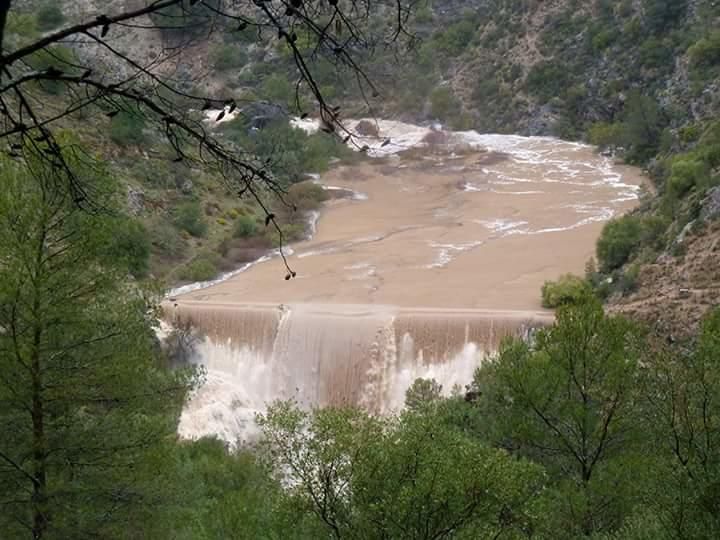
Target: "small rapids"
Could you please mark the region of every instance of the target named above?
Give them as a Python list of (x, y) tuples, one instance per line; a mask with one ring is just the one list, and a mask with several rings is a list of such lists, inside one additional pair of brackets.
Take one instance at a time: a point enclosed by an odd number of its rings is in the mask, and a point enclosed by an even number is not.
[[(406, 390), (417, 377), (435, 378), (447, 392), (467, 384), (484, 356), (496, 351), (503, 336), (523, 336), (552, 319), (540, 309), (539, 292), (543, 282), (566, 272), (582, 273), (604, 223), (634, 207), (643, 178), (637, 169), (619, 165), (586, 145), (549, 138), (451, 132), (382, 120), (374, 122), (378, 136), (355, 137), (349, 144), (375, 158), (337, 167), (310, 180), (337, 194), (319, 213), (309, 214), (309, 238), (284, 250), (296, 278), (285, 282), (284, 262), (274, 253), (210, 282), (192, 284), (173, 290), (164, 308), (166, 323), (190, 322), (203, 333), (193, 361), (206, 366), (208, 382), (196, 392), (182, 414), (179, 434), (189, 438), (215, 433), (232, 443), (255, 438), (254, 415), (275, 399), (294, 399), (306, 407), (340, 404), (358, 405), (380, 414), (401, 408)], [(310, 131), (317, 129), (315, 121), (295, 120), (295, 126)], [(349, 119), (345, 124), (352, 132), (358, 122)]]

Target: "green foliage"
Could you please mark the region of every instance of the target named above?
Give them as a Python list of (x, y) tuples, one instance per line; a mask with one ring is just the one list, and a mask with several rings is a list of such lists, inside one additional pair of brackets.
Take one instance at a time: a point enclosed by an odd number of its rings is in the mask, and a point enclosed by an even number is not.
[(597, 242), (597, 257), (602, 270), (606, 272), (614, 270), (623, 265), (630, 257), (641, 241), (643, 232), (642, 223), (636, 216), (629, 215), (611, 220), (605, 225)]
[(145, 127), (145, 118), (140, 114), (121, 111), (111, 119), (109, 134), (112, 141), (122, 146), (141, 145), (145, 139), (143, 131)]
[[(69, 67), (77, 64), (73, 51), (67, 46), (57, 45), (41, 49), (27, 58), (27, 63), (32, 69), (40, 71), (46, 70), (52, 67), (60, 70), (67, 71)], [(63, 82), (55, 80), (47, 80), (36, 83), (42, 90), (52, 95), (60, 95), (67, 88)]]
[(61, 7), (57, 2), (50, 1), (46, 1), (36, 10), (37, 25), (39, 30), (44, 32), (56, 28), (64, 22), (65, 20)]
[(461, 104), (449, 86), (440, 86), (433, 91), (430, 95), (431, 115), (436, 118), (442, 121), (451, 121), (458, 117), (461, 113)]
[(526, 82), (528, 90), (530, 93), (544, 101), (548, 101), (554, 97), (561, 95), (570, 84), (568, 71), (565, 67), (553, 62), (542, 62), (534, 65), (528, 74)]
[(241, 68), (248, 63), (248, 58), (246, 53), (241, 49), (235, 46), (224, 44), (222, 44), (213, 49), (211, 54), (213, 67), (217, 70), (222, 71), (227, 71), (233, 69)]
[(187, 250), (187, 246), (179, 231), (164, 219), (153, 219), (147, 228), (152, 250), (163, 258), (182, 258)]
[(119, 268), (124, 266), (130, 274), (137, 278), (142, 278), (147, 275), (149, 268), (149, 261), (151, 246), (147, 230), (139, 221), (127, 218), (119, 218), (113, 224), (113, 233), (110, 240), (106, 246), (105, 255), (108, 261), (115, 261), (115, 265)]
[(406, 391), (405, 396), (405, 406), (407, 410), (416, 412), (438, 401), (442, 396), (442, 385), (438, 383), (435, 379), (428, 379), (418, 378), (413, 383)]
[(688, 49), (691, 66), (697, 69), (706, 69), (720, 64), (720, 31), (715, 30), (705, 37), (701, 39)]
[(536, 333), (533, 345), (516, 339), (505, 342), (496, 358), (485, 362), (476, 373), (474, 387), (477, 391), (479, 406), (491, 426), (490, 435), (498, 443), (545, 466), (551, 480), (544, 509), (549, 513), (547, 527), (551, 537), (575, 538), (613, 529), (632, 511), (634, 482), (626, 473), (627, 460), (640, 451), (636, 427), (635, 398), (639, 354), (642, 349), (640, 333), (634, 325), (622, 318), (605, 316), (600, 302), (589, 297), (585, 303), (562, 306), (558, 311), (555, 325)]
[[(11, 160), (1, 162), (0, 223), (4, 235), (0, 247), (0, 305), (13, 308), (0, 310), (0, 422), (7, 427), (0, 442), (0, 502), (0, 537), (5, 538), (156, 538), (174, 506), (174, 490), (165, 480), (172, 472), (171, 442), (175, 435), (175, 419), (191, 381), (185, 372), (164, 373), (156, 367), (153, 333), (147, 322), (150, 309), (141, 291), (126, 282), (124, 265), (114, 266), (107, 256), (106, 246), (117, 232), (117, 225), (109, 221), (107, 214), (79, 211), (70, 194), (57, 187), (63, 184), (55, 170), (45, 166), (46, 161), (27, 152), (33, 168)], [(70, 155), (65, 157), (100, 204), (112, 209), (112, 180), (97, 170), (86, 172)]]
[(244, 215), (238, 217), (233, 228), (233, 236), (237, 238), (246, 238), (256, 235), (258, 228), (255, 217)]
[(669, 176), (667, 183), (668, 195), (676, 199), (682, 198), (685, 194), (698, 184), (708, 173), (707, 165), (701, 161), (692, 159), (684, 159), (678, 158), (672, 162), (670, 178)]
[(665, 123), (657, 103), (651, 98), (631, 91), (625, 104), (624, 119), (624, 135), (625, 143), (629, 148), (626, 158), (629, 162), (642, 163), (654, 156), (657, 152), (661, 133)]
[(568, 304), (583, 302), (591, 292), (589, 284), (581, 277), (571, 274), (565, 274), (556, 281), (547, 281), (543, 284), (541, 292), (543, 307), (553, 309)]
[(288, 202), (293, 205), (300, 211), (309, 211), (316, 210), (320, 207), (321, 203), (327, 200), (328, 196), (326, 190), (319, 185), (311, 182), (304, 182), (291, 186), (288, 192)]
[(439, 32), (433, 36), (433, 41), (437, 49), (444, 54), (451, 56), (456, 56), (463, 52), (469, 45), (477, 29), (477, 22), (473, 17), (469, 17), (451, 25), (445, 30)]
[(664, 32), (680, 23), (687, 9), (687, 0), (642, 0), (642, 4), (645, 12), (645, 20), (647, 28), (652, 32), (657, 33)]
[(716, 538), (720, 532), (720, 493), (718, 489), (720, 474), (720, 374), (717, 363), (720, 356), (720, 310), (714, 309), (704, 321), (697, 345), (694, 349), (683, 354), (678, 351), (660, 350), (648, 364), (644, 386), (648, 391), (647, 408), (647, 423), (651, 436), (648, 445), (660, 451), (664, 470), (657, 475), (657, 482), (649, 497), (651, 507), (661, 519), (673, 538), (690, 538), (707, 539)]
[(201, 209), (199, 201), (190, 201), (178, 206), (175, 210), (175, 215), (174, 220), (175, 226), (196, 237), (203, 237), (206, 235), (208, 226)]
[(618, 123), (595, 122), (588, 130), (588, 139), (591, 144), (601, 147), (608, 147), (622, 145), (623, 143), (623, 126)]
[(179, 480), (187, 491), (184, 509), (171, 524), (166, 537), (193, 540), (279, 538), (297, 539), (313, 537), (312, 531), (302, 525), (306, 518), (298, 515), (295, 522), (289, 522), (278, 507), (282, 497), (281, 486), (275, 482), (250, 451), (241, 448), (230, 452), (224, 443), (214, 438), (205, 437), (195, 441), (182, 442), (177, 446), (176, 453), (180, 475)]
[[(288, 480), (283, 508), (295, 508), (299, 515), (311, 516), (318, 530), (313, 537), (333, 536), (337, 538), (446, 538), (451, 534), (458, 538), (483, 538), (520, 533), (531, 521), (529, 502), (543, 482), (542, 470), (526, 461), (512, 458), (503, 451), (490, 449), (444, 421), (429, 409), (423, 414), (408, 413), (399, 418), (382, 419), (354, 409), (323, 409), (308, 413), (300, 410), (290, 403), (276, 403), (258, 419), (264, 435), (263, 452), (271, 469), (282, 479)], [(506, 520), (496, 519), (501, 512), (512, 517)]]
[(190, 262), (179, 269), (178, 276), (181, 280), (190, 281), (207, 281), (212, 279), (217, 275), (218, 270), (213, 260), (207, 257), (198, 256)]
[(295, 88), (285, 75), (274, 73), (264, 79), (260, 86), (259, 93), (266, 100), (292, 108), (294, 108), (296, 95)]
[[(294, 128), (285, 120), (277, 120), (257, 131), (248, 132), (248, 126), (241, 120), (235, 120), (224, 126), (225, 133), (229, 138), (269, 163), (273, 172), (280, 181), (286, 185), (297, 182), (308, 172), (319, 173), (326, 171), (332, 157), (349, 159), (355, 155), (351, 150), (331, 136), (321, 132), (309, 135), (302, 130)], [(282, 152), (277, 151), (282, 147)]]

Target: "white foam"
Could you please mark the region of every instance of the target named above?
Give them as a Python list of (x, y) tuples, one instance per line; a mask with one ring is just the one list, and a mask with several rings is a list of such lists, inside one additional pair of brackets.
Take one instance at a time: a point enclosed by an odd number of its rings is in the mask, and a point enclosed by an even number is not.
[(528, 221), (515, 221), (504, 219), (496, 219), (492, 220), (473, 220), (477, 223), (496, 233), (500, 233), (519, 228), (528, 224)]
[[(280, 255), (280, 250), (278, 249), (269, 254), (265, 255), (254, 261), (249, 262), (234, 270), (220, 274), (219, 276), (211, 280), (195, 282), (170, 289), (164, 297), (171, 298), (194, 291), (208, 288), (223, 282), (247, 270), (255, 265), (263, 263), (268, 261), (275, 257)], [(293, 255), (293, 250), (289, 247), (283, 247), (283, 254), (286, 256)]]
[(439, 250), (434, 262), (425, 267), (430, 269), (446, 267), (458, 254), (472, 250), (484, 244), (485, 240), (481, 240), (457, 244), (450, 243), (444, 244), (430, 242), (429, 246)]
[[(216, 124), (220, 124), (225, 123), (232, 120), (236, 118), (240, 112), (240, 109), (235, 109), (233, 112), (229, 112), (229, 106), (227, 106), (222, 109), (209, 109), (203, 112), (204, 120), (207, 122), (211, 122)], [(223, 111), (225, 112), (224, 116), (220, 120), (216, 120), (219, 115)]]

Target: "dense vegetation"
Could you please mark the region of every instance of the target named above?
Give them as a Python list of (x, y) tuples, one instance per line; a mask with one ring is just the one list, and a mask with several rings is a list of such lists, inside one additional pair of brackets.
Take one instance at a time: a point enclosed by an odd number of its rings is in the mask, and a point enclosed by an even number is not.
[[(417, 380), (408, 391), (405, 410), (383, 419), (349, 407), (306, 411), (291, 403), (275, 403), (257, 420), (264, 437), (256, 446), (231, 450), (220, 440), (177, 441), (176, 428), (181, 406), (200, 373), (166, 367), (174, 362), (157, 345), (153, 332), (157, 306), (143, 279), (152, 273), (190, 280), (206, 279), (277, 244), (278, 239), (267, 230), (257, 206), (239, 201), (206, 172), (155, 157), (155, 129), (127, 112), (104, 120), (116, 157), (106, 168), (89, 158), (76, 163), (102, 212), (80, 210), (42, 157), (29, 151), (27, 164), (4, 156), (0, 164), (0, 365), (0, 538), (162, 538), (185, 539), (264, 538), (562, 538), (625, 539), (718, 538), (720, 527), (720, 310), (710, 312), (696, 337), (671, 345), (630, 320), (605, 314), (596, 296), (632, 290), (638, 265), (673, 247), (681, 230), (704, 223), (702, 200), (718, 182), (720, 123), (702, 115), (694, 119), (658, 98), (676, 57), (687, 58), (690, 95), (699, 94), (720, 68), (719, 39), (710, 22), (717, 13), (715, 3), (665, 0), (565, 2), (538, 37), (544, 60), (530, 64), (499, 59), (521, 38), (525, 14), (543, 3), (518, 0), (497, 8), (486, 5), (447, 24), (440, 24), (440, 11), (427, 4), (416, 15), (417, 30), (426, 36), (404, 78), (388, 72), (383, 55), (371, 61), (370, 71), (397, 91), (394, 106), (420, 118), (437, 118), (455, 127), (512, 130), (523, 122), (519, 99), (552, 112), (554, 131), (567, 137), (586, 137), (650, 168), (659, 193), (637, 213), (609, 222), (598, 243), (597, 264), (588, 265), (587, 280), (566, 276), (542, 289), (544, 305), (558, 308), (557, 322), (526, 341), (509, 340), (479, 367), (466, 389), (445, 398), (436, 380)], [(309, 136), (295, 129), (283, 114), (258, 126), (243, 116), (222, 126), (225, 139), (273, 164), (289, 203), (272, 208), (282, 218), (289, 240), (305, 234), (302, 212), (316, 209), (326, 194), (302, 175), (326, 169), (332, 156), (347, 158), (347, 150), (323, 134)], [(284, 48), (275, 48), (272, 63), (257, 62), (267, 51), (240, 52), (252, 36), (239, 31), (232, 42), (212, 43), (212, 63), (230, 84), (261, 93), (291, 110), (298, 105)], [(63, 22), (63, 13), (46, 1), (36, 13), (14, 19), (10, 39), (47, 32)], [(493, 46), (498, 53), (478, 65), (470, 83), (449, 76), (454, 66)], [(325, 93), (356, 97), (330, 65), (316, 59)], [(73, 146), (92, 142), (96, 134), (87, 118), (72, 118)], [(607, 76), (592, 88), (587, 67), (599, 65)], [(48, 55), (38, 54), (36, 69), (48, 69)], [(126, 193), (118, 187), (124, 181), (143, 191)], [(59, 88), (51, 83), (42, 89), (51, 100)], [(698, 13), (688, 25), (690, 4)]]

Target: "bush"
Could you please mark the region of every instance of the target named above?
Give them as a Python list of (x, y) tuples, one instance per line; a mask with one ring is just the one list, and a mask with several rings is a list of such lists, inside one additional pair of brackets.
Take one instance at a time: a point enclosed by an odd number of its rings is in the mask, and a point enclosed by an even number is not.
[(257, 224), (254, 218), (250, 216), (240, 216), (235, 223), (233, 232), (233, 236), (237, 238), (247, 238), (253, 236), (257, 233)]
[(52, 1), (43, 3), (38, 9), (36, 14), (37, 22), (37, 26), (39, 30), (44, 32), (56, 28), (66, 20), (59, 5), (59, 2), (54, 2)]
[(248, 62), (247, 54), (240, 48), (229, 45), (221, 45), (212, 51), (212, 63), (215, 69), (221, 71), (225, 71), (242, 67)]
[(432, 116), (442, 121), (449, 121), (461, 113), (461, 104), (454, 94), (451, 88), (447, 86), (443, 86), (434, 90), (430, 95), (431, 113)]
[(623, 295), (633, 292), (637, 289), (639, 281), (639, 276), (640, 266), (637, 264), (633, 264), (624, 272), (620, 275), (618, 282), (618, 287)]
[(703, 162), (693, 159), (676, 159), (671, 166), (671, 172), (667, 182), (667, 190), (669, 195), (676, 199), (682, 198), (687, 193), (695, 186), (699, 184), (707, 174), (707, 167)]
[(145, 121), (143, 117), (138, 114), (132, 114), (123, 111), (119, 113), (112, 118), (109, 132), (111, 140), (117, 144), (124, 146), (137, 145), (142, 143), (144, 139), (143, 130), (145, 126)]
[(322, 203), (328, 199), (328, 194), (321, 186), (310, 182), (304, 182), (291, 186), (288, 192), (288, 202), (295, 205), (298, 210), (303, 211), (310, 211), (318, 209)]
[(204, 219), (200, 206), (198, 202), (189, 202), (181, 205), (177, 208), (174, 222), (177, 227), (196, 237), (203, 237), (207, 232), (207, 224)]
[(541, 291), (543, 307), (553, 309), (564, 305), (581, 303), (591, 292), (591, 288), (586, 280), (578, 276), (571, 274), (562, 275), (557, 281), (546, 281), (543, 285)]
[[(65, 46), (53, 46), (44, 48), (33, 54), (28, 58), (27, 63), (32, 69), (40, 71), (53, 67), (60, 69), (68, 69), (68, 65), (75, 65), (77, 62), (73, 50)], [(53, 95), (58, 95), (62, 93), (66, 87), (64, 82), (56, 80), (49, 80), (36, 83), (44, 91)]]
[(567, 68), (560, 64), (549, 62), (546, 62), (533, 65), (528, 75), (526, 83), (529, 92), (544, 101), (548, 101), (554, 97), (562, 94), (571, 84)]
[(186, 243), (177, 229), (171, 226), (167, 221), (155, 218), (149, 227), (149, 235), (151, 244), (155, 252), (167, 258), (177, 259), (183, 257), (187, 249)]
[(215, 277), (219, 271), (213, 261), (203, 257), (198, 257), (180, 269), (179, 274), (180, 279), (191, 281), (206, 281)]
[(611, 220), (605, 226), (597, 243), (597, 256), (602, 271), (609, 272), (622, 266), (630, 257), (641, 241), (643, 236), (643, 229), (641, 221), (636, 216), (623, 216), (623, 217)]
[(260, 88), (260, 93), (263, 98), (274, 103), (284, 105), (293, 106), (295, 102), (295, 88), (285, 76), (278, 74), (272, 74), (263, 81)]
[(588, 129), (588, 139), (591, 144), (603, 148), (622, 144), (623, 134), (623, 126), (617, 123), (596, 122)]
[(138, 279), (147, 276), (149, 268), (150, 242), (146, 228), (139, 221), (122, 218), (112, 225), (112, 241), (105, 246), (105, 256), (115, 264), (121, 264), (127, 268), (128, 272)]

